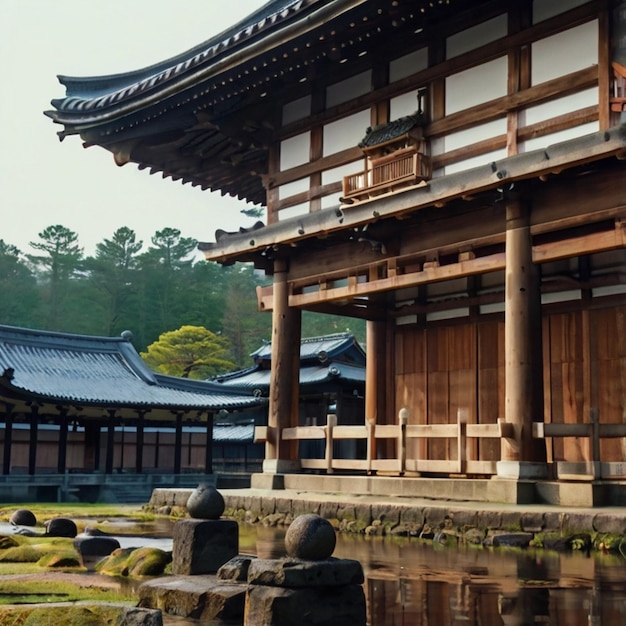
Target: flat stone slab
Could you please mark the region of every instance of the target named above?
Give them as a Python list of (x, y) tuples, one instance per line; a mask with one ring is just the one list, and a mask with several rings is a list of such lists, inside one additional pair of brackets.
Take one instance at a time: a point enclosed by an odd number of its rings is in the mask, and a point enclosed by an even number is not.
[(221, 581), (211, 574), (203, 576), (181, 576), (163, 577), (143, 583), (138, 589), (139, 607), (150, 608), (159, 608), (165, 613), (185, 617), (204, 620), (212, 620), (216, 619), (241, 621), (243, 619), (246, 589), (245, 585)]
[(365, 581), (362, 566), (358, 560), (331, 558), (319, 561), (312, 561), (289, 558), (283, 559), (253, 559), (249, 562), (247, 583), (251, 585), (262, 585), (292, 588), (315, 587), (339, 587), (349, 585), (360, 585)]

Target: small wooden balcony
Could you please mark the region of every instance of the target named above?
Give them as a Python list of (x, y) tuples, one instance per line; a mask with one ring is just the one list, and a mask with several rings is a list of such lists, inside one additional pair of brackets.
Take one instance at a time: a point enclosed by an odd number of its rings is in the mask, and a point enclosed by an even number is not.
[(342, 202), (349, 204), (412, 186), (424, 186), (431, 176), (431, 167), (430, 158), (411, 147), (399, 150), (380, 157), (368, 159), (366, 170), (343, 177), (343, 189)]

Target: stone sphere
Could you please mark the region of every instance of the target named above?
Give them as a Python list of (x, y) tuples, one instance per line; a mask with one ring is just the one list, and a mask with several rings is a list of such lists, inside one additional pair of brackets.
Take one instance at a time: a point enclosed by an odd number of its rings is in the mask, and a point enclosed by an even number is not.
[(60, 537), (73, 538), (77, 536), (77, 527), (74, 521), (68, 518), (58, 517), (50, 520), (45, 524), (46, 528), (46, 535), (56, 537)]
[(294, 558), (309, 560), (323, 560), (329, 558), (335, 549), (336, 541), (335, 531), (330, 522), (318, 515), (312, 514), (306, 514), (297, 517), (290, 525), (285, 536), (285, 545), (287, 554)]
[(26, 509), (18, 509), (12, 514), (10, 518), (10, 522), (12, 525), (27, 526), (36, 526), (37, 523), (35, 515), (30, 510)]
[(216, 488), (211, 485), (205, 484), (200, 484), (190, 495), (186, 505), (189, 514), (192, 518), (212, 520), (219, 519), (225, 510), (225, 502), (223, 497)]

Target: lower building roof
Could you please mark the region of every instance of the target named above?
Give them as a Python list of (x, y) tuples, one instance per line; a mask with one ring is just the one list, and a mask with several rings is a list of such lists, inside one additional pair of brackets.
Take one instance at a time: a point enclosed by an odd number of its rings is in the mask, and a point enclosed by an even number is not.
[(18, 400), (67, 406), (96, 407), (102, 409), (132, 408), (143, 411), (162, 409), (173, 411), (215, 412), (221, 409), (231, 410), (257, 406), (264, 401), (249, 394), (233, 392), (214, 382), (192, 380), (157, 374), (147, 367), (133, 346), (128, 335), (116, 338), (78, 335), (5, 326), (0, 326), (0, 394), (7, 404)]

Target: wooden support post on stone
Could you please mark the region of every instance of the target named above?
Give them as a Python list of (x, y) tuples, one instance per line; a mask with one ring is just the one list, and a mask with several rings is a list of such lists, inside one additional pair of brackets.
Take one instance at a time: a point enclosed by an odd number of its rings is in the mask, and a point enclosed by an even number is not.
[(535, 478), (546, 472), (545, 447), (542, 442), (533, 438), (533, 421), (535, 416), (542, 417), (543, 407), (543, 397), (541, 331), (541, 305), (538, 270), (533, 260), (530, 224), (531, 207), (529, 195), (517, 189), (505, 191), (506, 216), (505, 287), (505, 420), (511, 425), (514, 437), (501, 439), (501, 460), (498, 465), (498, 474), (503, 477), (518, 478)]
[(299, 468), (297, 440), (283, 440), (281, 434), (283, 429), (296, 427), (298, 418), (301, 310), (289, 306), (288, 265), (286, 259), (277, 259), (274, 263), (273, 308), (272, 315), (271, 364), (268, 423), (263, 473), (275, 474), (295, 471)]

